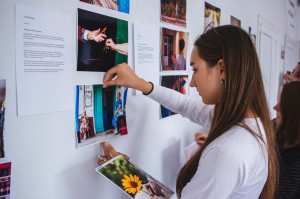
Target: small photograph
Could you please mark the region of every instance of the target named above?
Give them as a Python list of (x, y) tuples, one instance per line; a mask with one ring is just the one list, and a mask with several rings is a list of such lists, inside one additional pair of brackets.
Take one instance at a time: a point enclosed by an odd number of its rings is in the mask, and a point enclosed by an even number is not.
[(283, 45), (281, 45), (281, 59), (285, 59), (285, 46)]
[(11, 162), (6, 162), (4, 163), (0, 163), (0, 198), (3, 199), (9, 199), (10, 197), (10, 192), (11, 174)]
[(107, 72), (111, 68), (116, 65), (123, 62), (127, 63), (128, 55), (128, 22), (123, 20), (95, 13), (80, 9), (78, 9), (78, 46), (77, 71), (86, 71)]
[(204, 25), (204, 31), (210, 25), (208, 24), (212, 24), (212, 27), (216, 27), (220, 26), (220, 22), (221, 10), (218, 8), (206, 2), (205, 3), (205, 9), (204, 14), (205, 12)]
[(256, 47), (256, 35), (255, 33), (254, 35), (255, 31), (253, 31), (252, 27), (249, 27), (248, 29), (248, 33), (255, 47)]
[(231, 18), (230, 22), (231, 20), (231, 25), (238, 26), (236, 27), (241, 27), (241, 21), (233, 16), (231, 14)]
[(187, 67), (186, 66), (186, 61), (188, 49), (188, 39), (189, 35), (188, 33), (164, 28), (162, 28), (161, 31), (161, 45), (160, 49), (161, 55), (161, 71), (165, 71), (176, 70), (185, 71)]
[[(186, 95), (187, 93), (188, 76), (186, 75), (182, 75), (180, 76), (177, 75), (173, 76), (161, 76), (161, 86), (169, 88), (181, 93), (182, 94)], [(175, 114), (177, 113), (175, 113), (161, 105), (161, 113), (160, 118), (165, 118)]]
[(0, 103), (1, 107), (0, 112), (0, 158), (4, 158), (5, 157), (4, 148), (4, 130), (5, 112), (5, 107), (6, 89), (6, 80), (4, 79), (0, 79)]
[(125, 13), (129, 14), (130, 2), (129, 0), (79, 0), (82, 2), (90, 4), (101, 7), (109, 9), (114, 10)]
[(154, 198), (167, 199), (171, 197), (174, 193), (171, 189), (164, 185), (142, 170), (133, 164), (128, 160), (122, 156), (117, 156), (107, 162), (103, 165), (95, 169), (96, 171), (104, 176), (113, 183), (124, 192), (132, 198), (139, 199), (150, 199)]
[(103, 85), (76, 85), (76, 99), (75, 116), (76, 132), (78, 147), (81, 147), (102, 142), (111, 139), (119, 137), (128, 134), (127, 130), (126, 117), (126, 112), (127, 88), (123, 87), (115, 87), (103, 88)]
[(180, 26), (186, 27), (186, 0), (161, 0), (161, 21), (167, 23)]

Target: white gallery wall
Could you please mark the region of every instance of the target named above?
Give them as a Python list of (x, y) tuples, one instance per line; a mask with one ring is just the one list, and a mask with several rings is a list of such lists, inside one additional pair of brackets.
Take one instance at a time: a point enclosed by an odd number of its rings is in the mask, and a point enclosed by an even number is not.
[[(188, 54), (190, 54), (194, 39), (204, 31), (204, 0), (187, 0), (187, 27), (185, 28), (160, 23), (160, 0), (130, 0), (130, 15), (93, 6), (73, 0), (0, 0), (0, 78), (6, 78), (6, 110), (4, 139), (6, 160), (12, 161), (12, 172), (11, 199), (92, 199), (96, 198), (111, 199), (127, 198), (125, 194), (103, 177), (94, 171), (97, 165), (97, 155), (102, 152), (99, 144), (77, 149), (75, 137), (74, 110), (21, 117), (17, 117), (16, 74), (15, 66), (16, 60), (14, 17), (14, 8), (15, 4), (25, 5), (53, 12), (70, 15), (72, 19), (72, 48), (71, 52), (74, 90), (74, 97), (73, 101), (75, 104), (75, 84), (97, 84), (102, 83), (103, 73), (76, 72), (77, 59), (76, 55), (77, 29), (77, 7), (105, 15), (121, 18), (129, 21), (129, 52), (128, 61), (129, 65), (133, 65), (133, 24), (137, 22), (158, 27), (165, 27), (181, 31), (189, 32), (189, 45)], [(129, 134), (109, 142), (118, 150), (130, 156), (131, 161), (174, 190), (177, 174), (184, 162), (183, 149), (193, 141), (195, 131), (208, 131), (178, 115), (159, 120), (159, 105), (145, 96), (133, 96), (129, 94), (127, 102), (127, 123)], [(285, 61), (280, 58), (280, 47), (284, 46), (287, 33), (287, 17), (286, 0), (255, 0), (251, 1), (241, 0), (208, 0), (207, 2), (221, 9), (221, 25), (229, 24), (231, 15), (241, 20), (241, 25), (247, 32), (250, 25), (257, 36), (258, 34), (258, 15), (277, 30), (279, 47), (276, 53), (276, 67), (271, 70), (275, 77), (274, 95), (278, 96), (278, 89)], [(299, 51), (300, 29), (300, 10), (297, 6), (297, 38), (293, 38), (297, 43), (295, 51), (298, 56), (291, 62), (295, 65), (300, 58)], [(153, 74), (159, 76), (159, 66), (153, 66)], [(31, 88), (27, 88), (28, 96), (32, 92)], [(159, 45), (159, 41), (153, 41)]]

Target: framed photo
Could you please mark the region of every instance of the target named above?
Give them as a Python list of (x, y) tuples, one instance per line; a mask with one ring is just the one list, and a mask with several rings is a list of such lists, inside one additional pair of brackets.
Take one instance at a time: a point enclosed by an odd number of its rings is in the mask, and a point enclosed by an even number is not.
[(189, 34), (185, 32), (178, 31), (165, 28), (162, 28), (161, 31), (161, 51), (160, 49), (161, 55), (161, 71), (186, 71), (186, 63), (188, 48), (188, 40)]
[[(181, 93), (182, 94), (186, 95), (187, 93), (188, 76), (186, 75), (173, 75), (171, 76), (161, 76), (161, 86), (163, 86), (174, 90)], [(161, 111), (160, 118), (164, 118), (177, 114), (173, 112), (165, 107), (161, 105)]]
[(111, 68), (116, 65), (123, 62), (127, 63), (128, 55), (128, 22), (123, 20), (95, 13), (80, 9), (78, 9), (78, 44), (77, 71), (86, 71), (107, 72)]
[(82, 2), (90, 4), (101, 7), (109, 9), (114, 10), (125, 13), (129, 14), (130, 6), (130, 0), (79, 0)]
[(123, 87), (113, 87), (105, 88), (101, 85), (76, 85), (76, 101), (75, 114), (76, 134), (78, 147), (81, 147), (102, 142), (111, 139), (119, 137), (128, 134), (127, 130), (126, 117), (126, 107), (127, 93), (128, 89)]
[(180, 26), (186, 27), (186, 0), (161, 0), (161, 21), (167, 23)]

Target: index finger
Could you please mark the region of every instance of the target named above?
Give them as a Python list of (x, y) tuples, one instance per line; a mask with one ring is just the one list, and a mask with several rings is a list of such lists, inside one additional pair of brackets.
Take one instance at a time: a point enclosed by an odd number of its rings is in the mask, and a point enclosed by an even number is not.
[(114, 67), (112, 68), (106, 72), (105, 76), (104, 74), (103, 84), (104, 84), (110, 81), (116, 76), (117, 72), (116, 67)]
[(108, 144), (110, 143), (104, 142), (102, 143), (101, 144), (103, 149), (104, 155), (105, 156), (107, 160), (111, 159), (111, 156), (109, 152), (109, 147), (112, 145)]
[(102, 144), (104, 152), (105, 156), (106, 154), (107, 160), (109, 160), (117, 156), (118, 155), (120, 154), (114, 149), (114, 147), (107, 142), (106, 142), (102, 143)]

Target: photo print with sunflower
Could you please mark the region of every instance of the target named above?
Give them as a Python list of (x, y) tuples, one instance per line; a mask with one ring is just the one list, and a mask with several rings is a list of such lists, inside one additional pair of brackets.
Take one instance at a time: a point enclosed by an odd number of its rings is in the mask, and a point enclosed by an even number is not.
[(123, 156), (119, 155), (100, 166), (94, 169), (99, 173), (106, 177), (108, 179), (124, 192), (132, 198), (164, 198), (169, 199), (174, 193), (173, 191), (155, 179), (144, 171), (139, 168), (130, 162)]

